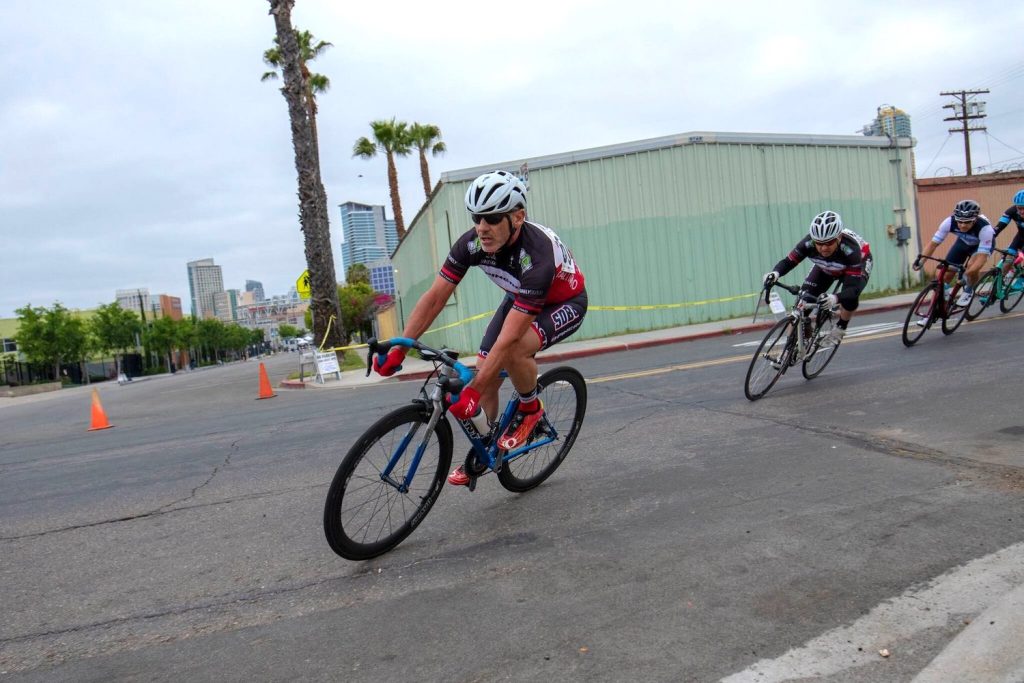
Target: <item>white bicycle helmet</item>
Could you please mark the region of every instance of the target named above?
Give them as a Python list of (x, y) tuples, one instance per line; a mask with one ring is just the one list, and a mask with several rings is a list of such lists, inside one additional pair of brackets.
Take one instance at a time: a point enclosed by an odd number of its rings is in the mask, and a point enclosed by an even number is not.
[(838, 237), (843, 230), (843, 223), (841, 217), (837, 212), (830, 211), (824, 211), (815, 216), (810, 225), (809, 232), (813, 241), (818, 242), (828, 242)]
[(497, 170), (481, 175), (472, 182), (467, 190), (465, 197), (465, 205), (470, 213), (480, 215), (505, 213), (526, 206), (526, 198), (527, 186), (521, 179), (511, 173), (501, 170)]

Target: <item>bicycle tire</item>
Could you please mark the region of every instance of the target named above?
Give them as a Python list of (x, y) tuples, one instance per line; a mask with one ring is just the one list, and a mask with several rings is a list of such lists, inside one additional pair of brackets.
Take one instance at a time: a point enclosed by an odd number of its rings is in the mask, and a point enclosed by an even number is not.
[[(748, 368), (744, 384), (744, 392), (747, 399), (751, 401), (757, 400), (765, 395), (785, 372), (789, 365), (790, 356), (793, 351), (789, 338), (796, 332), (793, 318), (787, 317), (775, 324), (766, 335), (755, 352)], [(769, 354), (774, 352), (778, 354), (773, 357)]]
[(994, 297), (996, 290), (996, 278), (999, 273), (998, 268), (994, 268), (982, 275), (974, 289), (974, 293), (967, 307), (967, 311), (965, 315), (966, 320), (971, 321), (975, 319), (989, 306), (994, 302)]
[(585, 416), (587, 403), (587, 390), (584, 378), (576, 369), (569, 367), (558, 367), (544, 373), (538, 380), (541, 399), (544, 403), (545, 417), (538, 426), (550, 424), (559, 435), (555, 441), (527, 451), (503, 463), (497, 474), (500, 483), (507, 490), (520, 493), (536, 487), (553, 474), (568, 455), (579, 433)]
[[(902, 331), (902, 340), (904, 345), (909, 348), (917, 342), (930, 327), (933, 321), (933, 311), (940, 288), (937, 283), (933, 282), (922, 289), (908, 311)], [(917, 326), (917, 321), (922, 318), (927, 318), (927, 323), (922, 326)]]
[(836, 353), (842, 342), (823, 347), (822, 344), (829, 333), (836, 326), (835, 317), (831, 314), (819, 324), (813, 341), (812, 352), (802, 363), (801, 370), (805, 379), (810, 380), (815, 378), (824, 370)]
[[(418, 429), (429, 422), (430, 414), (421, 404), (412, 404), (393, 411), (376, 421), (351, 448), (341, 463), (331, 483), (324, 509), (324, 531), (330, 547), (341, 557), (356, 561), (370, 559), (391, 550), (411, 534), (428, 513), (442, 490), (451, 461), (453, 445), (452, 431), (448, 420), (442, 417), (435, 426), (433, 439), (429, 442), (409, 491), (404, 493), (381, 478), (381, 474), (395, 448), (412, 427)], [(399, 480), (411, 460), (421, 439), (413, 437), (391, 474)]]
[(1024, 288), (1018, 291), (1012, 289), (1013, 285), (1018, 282), (1024, 285), (1024, 275), (1020, 274), (1015, 268), (1009, 272), (1008, 276), (1004, 278), (1004, 297), (1000, 302), (1000, 309), (1002, 313), (1008, 313), (1016, 307), (1024, 296)]
[[(970, 306), (970, 302), (966, 305), (960, 306), (955, 303), (959, 295), (961, 286), (959, 282), (950, 290), (946, 305), (947, 315), (943, 317), (941, 326), (943, 334), (948, 336), (954, 333), (964, 321), (968, 310)], [(972, 296), (972, 301), (976, 293), (976, 291)]]

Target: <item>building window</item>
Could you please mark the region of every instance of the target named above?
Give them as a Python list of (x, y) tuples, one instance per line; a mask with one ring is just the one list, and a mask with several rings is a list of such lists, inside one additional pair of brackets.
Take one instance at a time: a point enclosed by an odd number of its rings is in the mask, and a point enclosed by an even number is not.
[(2, 338), (2, 352), (6, 353), (13, 352), (17, 352), (17, 347), (16, 343), (14, 339)]

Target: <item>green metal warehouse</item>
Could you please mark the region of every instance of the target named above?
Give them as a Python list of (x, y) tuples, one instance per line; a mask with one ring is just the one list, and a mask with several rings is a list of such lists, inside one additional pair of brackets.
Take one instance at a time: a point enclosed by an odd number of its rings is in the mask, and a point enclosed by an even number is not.
[[(429, 200), (417, 214), (394, 255), (400, 327), (416, 302), (432, 283), (454, 240), (472, 226), (462, 201), (469, 181), (485, 171), (501, 168), (529, 176), (528, 218), (555, 230), (571, 250), (586, 278), (591, 309), (575, 340), (751, 315), (762, 275), (805, 234), (812, 216), (825, 208), (839, 211), (846, 225), (869, 240), (876, 260), (867, 291), (898, 288), (907, 276), (906, 247), (897, 246), (896, 229), (906, 225), (916, 235), (910, 138), (696, 132), (443, 173)], [(472, 269), (423, 340), (433, 345), (475, 352), (488, 320), (504, 295), (477, 269)], [(785, 279), (795, 282), (810, 269), (804, 265)]]

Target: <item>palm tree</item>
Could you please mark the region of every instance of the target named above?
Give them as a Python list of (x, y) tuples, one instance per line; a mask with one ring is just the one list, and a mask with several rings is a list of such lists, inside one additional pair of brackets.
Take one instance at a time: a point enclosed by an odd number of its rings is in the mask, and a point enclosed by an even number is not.
[(392, 118), (390, 121), (380, 120), (370, 122), (373, 133), (373, 141), (366, 137), (359, 138), (353, 146), (353, 155), (366, 159), (374, 157), (379, 150), (385, 153), (387, 161), (389, 189), (396, 226), (397, 234), (400, 241), (404, 236), (405, 230), (398, 187), (398, 180), (394, 157), (398, 156), (405, 157), (410, 153), (412, 144), (407, 123)]
[[(308, 63), (333, 46), (331, 42), (321, 41), (315, 42), (310, 31), (298, 31), (296, 28), (295, 33), (299, 47), (300, 70), (304, 87), (304, 99), (313, 129), (313, 136), (316, 147), (315, 151), (318, 155), (318, 135), (316, 121), (318, 110), (316, 102), (316, 95), (326, 92), (330, 86), (330, 81), (328, 77), (322, 74), (311, 72), (308, 67)], [(279, 77), (277, 70), (281, 68), (282, 60), (279, 41), (276, 36), (274, 40), (275, 46), (264, 52), (263, 59), (266, 64), (275, 70), (264, 72), (260, 81), (275, 80)]]
[(441, 131), (438, 126), (431, 124), (425, 124), (413, 123), (409, 130), (409, 134), (412, 144), (419, 150), (420, 169), (425, 195), (429, 199), (431, 188), (428, 164), (425, 151), (430, 150), (432, 156), (437, 156), (447, 151), (445, 143), (441, 139)]
[[(340, 310), (337, 296), (335, 268), (330, 237), (326, 195), (322, 181), (314, 122), (315, 110), (309, 107), (312, 95), (311, 80), (307, 75), (299, 34), (291, 25), (291, 11), (295, 0), (268, 0), (275, 21), (277, 50), (276, 57), (282, 72), (284, 84), (281, 90), (288, 106), (298, 183), (301, 229), (304, 235), (305, 256), (310, 276), (311, 299), (310, 308), (316, 344), (335, 348), (340, 347), (345, 336), (340, 324)], [(322, 50), (325, 44), (321, 43), (310, 51)], [(307, 45), (313, 45), (311, 35)], [(332, 318), (338, 322), (330, 325)]]

